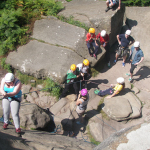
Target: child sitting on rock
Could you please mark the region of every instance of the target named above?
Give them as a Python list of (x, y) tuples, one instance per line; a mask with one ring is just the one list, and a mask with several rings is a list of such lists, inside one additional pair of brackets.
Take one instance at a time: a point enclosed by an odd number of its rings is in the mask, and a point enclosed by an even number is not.
[(96, 89), (94, 92), (96, 94), (100, 96), (110, 95), (105, 98), (111, 98), (116, 95), (122, 90), (125, 88), (125, 82), (123, 77), (119, 77), (118, 79), (117, 77), (117, 84), (115, 85), (111, 84), (109, 89), (103, 90), (104, 91)]

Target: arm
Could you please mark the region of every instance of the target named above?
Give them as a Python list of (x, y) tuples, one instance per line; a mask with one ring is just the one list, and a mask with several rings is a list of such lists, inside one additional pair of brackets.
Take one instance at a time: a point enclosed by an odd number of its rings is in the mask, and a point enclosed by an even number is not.
[(7, 94), (6, 93), (4, 90), (4, 86), (5, 82), (4, 77), (1, 82), (1, 84), (0, 91), (3, 96)]
[(128, 46), (132, 45), (135, 41), (134, 39), (133, 42), (132, 40)]
[(137, 63), (133, 65), (139, 65), (144, 59), (144, 57), (141, 57), (141, 60)]
[(116, 95), (119, 91), (117, 89), (113, 94), (106, 97), (107, 98), (111, 98)]
[(119, 44), (121, 45), (121, 41), (120, 40), (119, 35), (117, 35), (117, 39)]
[(19, 92), (21, 89), (21, 82), (19, 81), (15, 87), (13, 92), (9, 93), (6, 93), (5, 97), (10, 97), (14, 96), (19, 93)]

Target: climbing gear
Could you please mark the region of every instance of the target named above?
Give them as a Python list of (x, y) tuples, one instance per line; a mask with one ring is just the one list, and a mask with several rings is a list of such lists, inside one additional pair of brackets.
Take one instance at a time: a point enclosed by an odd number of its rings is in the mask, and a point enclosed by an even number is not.
[(88, 59), (84, 59), (83, 62), (83, 63), (85, 66), (89, 66), (89, 60)]
[(95, 29), (94, 28), (90, 28), (89, 31), (89, 33), (93, 33), (94, 34), (95, 33)]
[(96, 95), (101, 91), (97, 89), (93, 92), (96, 94)]
[(73, 72), (74, 71), (76, 70), (76, 65), (74, 64), (72, 64), (70, 68)]
[(140, 47), (140, 43), (141, 42), (138, 41), (134, 42), (134, 47)]
[(107, 7), (105, 11), (106, 12), (112, 8), (108, 7)]
[(85, 96), (89, 93), (88, 92), (86, 89), (82, 89), (81, 91), (81, 95), (84, 96)]
[(17, 128), (19, 129), (16, 129), (16, 133), (19, 134), (21, 133), (21, 128)]
[(126, 30), (125, 34), (130, 35), (131, 34), (131, 30)]
[(125, 82), (123, 77), (119, 77), (118, 79), (117, 77), (117, 83), (123, 84)]
[(8, 124), (4, 123), (3, 128), (4, 130), (7, 129)]
[(107, 31), (103, 30), (101, 32), (101, 37), (105, 37), (106, 36), (106, 32)]
[(5, 82), (12, 82), (14, 79), (14, 75), (12, 73), (8, 73), (6, 74), (4, 80), (5, 78)]
[(125, 67), (125, 63), (123, 61), (122, 66), (123, 67)]

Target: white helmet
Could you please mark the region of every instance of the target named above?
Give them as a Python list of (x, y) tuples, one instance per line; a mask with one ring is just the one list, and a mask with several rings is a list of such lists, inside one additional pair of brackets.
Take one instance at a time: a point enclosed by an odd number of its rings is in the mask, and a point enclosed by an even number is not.
[(125, 34), (130, 35), (131, 34), (131, 30), (126, 30)]
[(106, 31), (104, 30), (101, 31), (101, 36), (104, 37), (106, 36)]
[(123, 77), (119, 77), (118, 79), (117, 77), (117, 83), (123, 84), (124, 82), (124, 78)]
[(134, 42), (134, 47), (140, 47), (140, 43), (141, 42), (138, 41)]
[(14, 75), (11, 73), (7, 73), (5, 76), (5, 82), (12, 82), (14, 79)]

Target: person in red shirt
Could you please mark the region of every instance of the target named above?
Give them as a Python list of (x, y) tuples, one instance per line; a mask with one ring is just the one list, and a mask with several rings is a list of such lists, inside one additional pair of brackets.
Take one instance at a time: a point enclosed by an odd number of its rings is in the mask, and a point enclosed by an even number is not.
[(97, 40), (100, 39), (100, 44), (106, 51), (105, 58), (108, 65), (109, 68), (110, 66), (110, 54), (109, 50), (110, 48), (109, 41), (109, 37), (105, 30), (102, 30), (96, 37)]
[[(96, 41), (95, 29), (94, 28), (90, 28), (89, 30), (89, 34), (88, 32), (86, 36), (87, 37), (86, 42), (89, 52), (89, 53), (92, 58), (93, 55), (96, 59), (96, 55), (98, 51), (99, 46), (98, 45)], [(93, 53), (92, 54), (90, 49), (92, 49)], [(96, 50), (93, 50), (93, 46), (95, 49)]]

